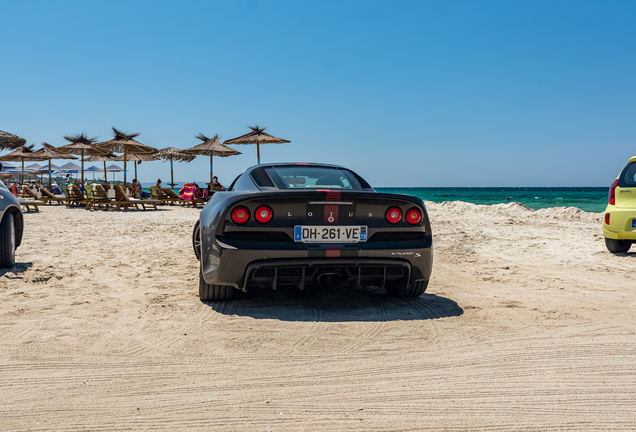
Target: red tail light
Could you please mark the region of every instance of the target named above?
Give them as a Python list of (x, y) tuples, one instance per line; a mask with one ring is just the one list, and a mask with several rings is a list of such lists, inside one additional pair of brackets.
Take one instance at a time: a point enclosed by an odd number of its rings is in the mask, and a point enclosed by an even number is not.
[(610, 213), (606, 213), (605, 216), (605, 224), (609, 226), (610, 224)]
[(249, 211), (246, 207), (240, 206), (235, 208), (232, 212), (232, 219), (235, 223), (239, 224), (243, 224), (247, 222), (249, 219), (250, 215)]
[(409, 224), (414, 225), (419, 224), (422, 218), (422, 215), (419, 209), (416, 208), (412, 208), (407, 211), (405, 219)]
[(618, 186), (618, 179), (614, 181), (610, 187), (609, 191), (608, 202), (611, 205), (615, 205), (616, 200), (615, 195), (615, 191)]
[(397, 207), (392, 207), (387, 210), (385, 217), (386, 215), (386, 220), (390, 223), (394, 224), (398, 223), (402, 219), (402, 215), (401, 210)]
[(256, 209), (255, 213), (255, 217), (259, 223), (267, 223), (271, 220), (273, 216), (273, 212), (271, 208), (267, 206), (261, 206)]

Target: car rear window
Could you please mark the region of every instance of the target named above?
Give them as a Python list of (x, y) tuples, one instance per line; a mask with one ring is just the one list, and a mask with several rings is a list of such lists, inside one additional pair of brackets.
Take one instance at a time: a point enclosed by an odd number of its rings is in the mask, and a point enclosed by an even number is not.
[(360, 190), (360, 185), (352, 173), (346, 170), (336, 168), (296, 165), (298, 166), (286, 166), (272, 167), (267, 170), (273, 180), (279, 189), (331, 189), (354, 190)]
[(619, 187), (625, 188), (625, 187), (629, 188), (630, 187), (636, 187), (636, 161), (628, 164), (623, 170), (619, 178)]

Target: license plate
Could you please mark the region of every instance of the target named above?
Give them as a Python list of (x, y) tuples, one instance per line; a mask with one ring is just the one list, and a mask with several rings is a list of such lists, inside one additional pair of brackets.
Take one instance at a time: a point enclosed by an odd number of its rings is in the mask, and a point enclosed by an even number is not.
[(295, 226), (294, 238), (295, 242), (312, 243), (355, 243), (367, 241), (367, 226)]

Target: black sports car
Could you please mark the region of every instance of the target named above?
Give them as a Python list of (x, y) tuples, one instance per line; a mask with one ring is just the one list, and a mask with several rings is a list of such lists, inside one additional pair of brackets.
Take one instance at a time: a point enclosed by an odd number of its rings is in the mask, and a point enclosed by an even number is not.
[[(23, 233), (23, 217), (20, 204), (16, 197), (11, 193), (4, 183), (0, 180), (0, 268), (11, 268), (15, 263), (15, 250), (20, 245)], [(0, 171), (2, 171), (2, 165), (0, 162)]]
[(295, 285), (301, 290), (310, 285), (330, 285), (349, 284), (357, 287), (370, 285), (383, 287), (389, 295), (403, 298), (420, 296), (426, 290), (432, 270), (432, 232), (425, 206), (421, 199), (407, 195), (378, 193), (361, 177), (347, 168), (332, 165), (300, 163), (277, 163), (251, 167), (238, 177), (226, 192), (216, 192), (202, 211), (193, 233), (193, 246), (200, 263), (200, 281), (199, 294), (201, 300), (230, 300), (238, 289), (245, 291), (254, 286), (277, 288), (282, 285)]

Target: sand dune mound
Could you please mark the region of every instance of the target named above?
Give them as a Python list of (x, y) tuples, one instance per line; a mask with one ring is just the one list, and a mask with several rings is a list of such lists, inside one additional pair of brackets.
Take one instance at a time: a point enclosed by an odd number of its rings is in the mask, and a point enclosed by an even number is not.
[(553, 207), (555, 208), (541, 209), (536, 211), (534, 216), (541, 218), (548, 218), (564, 220), (593, 221), (600, 220), (601, 216), (601, 213), (587, 212), (575, 207)]

